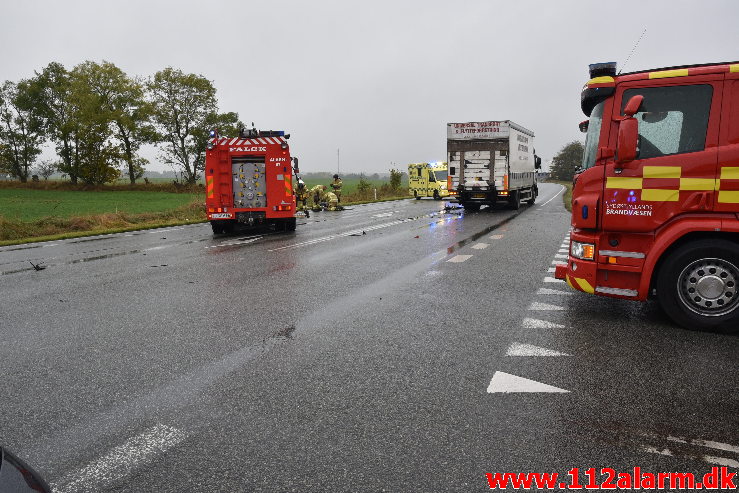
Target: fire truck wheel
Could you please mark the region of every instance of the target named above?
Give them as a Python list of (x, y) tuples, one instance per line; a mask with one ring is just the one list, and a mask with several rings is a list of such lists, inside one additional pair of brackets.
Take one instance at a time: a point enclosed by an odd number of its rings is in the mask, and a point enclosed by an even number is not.
[(285, 220), (284, 225), (285, 231), (295, 231), (296, 229), (296, 218), (292, 217), (294, 218), (289, 218)]
[(515, 210), (519, 210), (520, 208), (520, 194), (519, 190), (516, 190), (512, 191), (509, 197), (509, 205), (511, 209)]
[(677, 323), (688, 329), (724, 332), (739, 332), (739, 246), (733, 242), (721, 239), (695, 241), (681, 246), (666, 258), (659, 272), (657, 280), (657, 294), (659, 302), (666, 314)]
[(439, 194), (438, 190), (434, 190), (433, 195), (434, 200), (441, 200), (441, 196)]
[(216, 234), (224, 234), (223, 221), (211, 221), (211, 225), (213, 233)]

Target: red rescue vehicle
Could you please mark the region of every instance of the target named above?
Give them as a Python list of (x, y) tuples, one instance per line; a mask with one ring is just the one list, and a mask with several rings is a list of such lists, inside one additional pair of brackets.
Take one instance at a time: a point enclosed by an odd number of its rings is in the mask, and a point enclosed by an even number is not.
[(274, 225), (277, 230), (294, 231), (296, 226), (296, 207), (293, 189), (293, 172), (297, 173), (297, 159), (291, 159), (287, 140), (290, 136), (282, 131), (259, 131), (255, 129), (243, 129), (238, 137), (221, 138), (214, 130), (207, 145), (205, 163), (206, 197), (207, 217), (215, 234), (233, 231), (236, 225), (240, 223), (251, 226)]
[(616, 63), (590, 65), (591, 79), (582, 90), (581, 107), (589, 118), (583, 164), (574, 180), (571, 241), (568, 264), (557, 266), (555, 277), (566, 280), (572, 288), (593, 294), (640, 301), (655, 295), (668, 316), (681, 325), (690, 329), (739, 331), (739, 136), (739, 62), (674, 67), (616, 75)]

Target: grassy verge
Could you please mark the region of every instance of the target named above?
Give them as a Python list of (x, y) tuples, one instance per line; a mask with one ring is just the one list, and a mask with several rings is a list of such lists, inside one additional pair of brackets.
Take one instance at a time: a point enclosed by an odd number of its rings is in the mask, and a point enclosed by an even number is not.
[(0, 246), (30, 242), (48, 241), (101, 234), (105, 234), (160, 227), (195, 223), (204, 221), (205, 215), (203, 201), (193, 201), (185, 205), (163, 212), (131, 213), (121, 212), (115, 213), (95, 214), (67, 217), (45, 217), (30, 221), (22, 221), (18, 219), (9, 219), (0, 215)]

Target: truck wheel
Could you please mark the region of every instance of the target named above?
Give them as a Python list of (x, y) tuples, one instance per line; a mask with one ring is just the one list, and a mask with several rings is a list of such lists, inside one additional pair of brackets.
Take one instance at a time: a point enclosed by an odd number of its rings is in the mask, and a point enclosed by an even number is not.
[(222, 228), (224, 233), (229, 234), (234, 232), (236, 225), (236, 221), (230, 220), (226, 220), (228, 221), (222, 221), (223, 223)]
[(520, 194), (519, 190), (516, 190), (512, 191), (509, 197), (509, 205), (511, 209), (515, 210), (519, 210), (520, 208)]
[(213, 233), (216, 234), (224, 234), (223, 221), (211, 221), (211, 225)]
[(700, 240), (683, 245), (673, 252), (664, 262), (658, 274), (657, 283), (657, 294), (659, 302), (666, 314), (674, 321), (687, 329), (726, 332), (739, 332), (739, 244), (726, 240)]
[(462, 203), (462, 206), (466, 209), (464, 210), (473, 211), (479, 211), (481, 206), (479, 203)]
[(534, 205), (538, 194), (538, 190), (536, 188), (532, 188), (531, 191), (531, 196), (529, 200), (527, 202), (528, 205)]
[(296, 229), (296, 218), (292, 217), (294, 218), (289, 218), (284, 220), (284, 227), (285, 231), (295, 231)]
[(421, 198), (418, 194), (418, 192), (414, 190), (414, 196), (416, 200), (420, 200)]
[(433, 199), (439, 201), (437, 200), (441, 200), (441, 196), (439, 194), (438, 190), (434, 190), (433, 195)]

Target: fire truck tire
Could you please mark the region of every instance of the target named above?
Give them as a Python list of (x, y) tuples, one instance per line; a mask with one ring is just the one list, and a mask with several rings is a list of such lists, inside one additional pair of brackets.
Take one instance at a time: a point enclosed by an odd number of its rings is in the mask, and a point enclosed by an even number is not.
[(475, 211), (479, 211), (481, 206), (481, 204), (477, 203), (462, 203), (463, 208), (466, 210), (474, 212)]
[(211, 225), (213, 233), (216, 234), (224, 234), (223, 221), (211, 221)]
[(439, 194), (438, 190), (434, 190), (433, 195), (434, 200), (441, 200), (441, 196)]
[(723, 239), (692, 241), (679, 247), (664, 260), (657, 277), (657, 296), (660, 304), (667, 315), (678, 324), (688, 329), (721, 332), (739, 332), (739, 244)]
[(295, 231), (296, 229), (296, 218), (287, 218), (289, 219), (285, 219), (284, 225), (285, 231)]
[(519, 190), (516, 190), (512, 191), (509, 197), (509, 205), (511, 209), (515, 210), (519, 210), (520, 208), (520, 192)]

